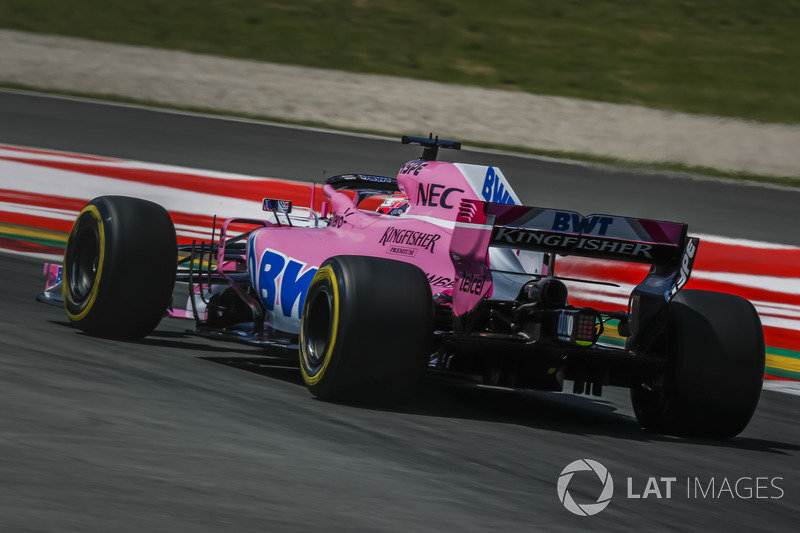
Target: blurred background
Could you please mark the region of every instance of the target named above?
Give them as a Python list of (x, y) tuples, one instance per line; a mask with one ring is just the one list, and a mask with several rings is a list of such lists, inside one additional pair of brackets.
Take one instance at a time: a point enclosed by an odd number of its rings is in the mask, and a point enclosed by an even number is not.
[(388, 2), (372, 0), (305, 0), (283, 1), (249, 0), (69, 0), (0, 0), (0, 27), (273, 62), (388, 75), (620, 103), (637, 104), (662, 109), (789, 123), (800, 122), (800, 4), (797, 0), (708, 0), (702, 1), (638, 0), (528, 0), (453, 0)]

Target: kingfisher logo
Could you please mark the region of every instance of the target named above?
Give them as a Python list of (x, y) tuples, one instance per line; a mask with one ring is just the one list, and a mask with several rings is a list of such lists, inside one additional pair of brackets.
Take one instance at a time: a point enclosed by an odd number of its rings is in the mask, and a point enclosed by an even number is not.
[(440, 235), (390, 227), (385, 230), (385, 232), (379, 241), (384, 247), (388, 244), (398, 244), (418, 247), (427, 250), (431, 253), (434, 253), (435, 244), (442, 237)]
[[(589, 459), (579, 459), (566, 466), (560, 475), (557, 486), (559, 499), (566, 509), (572, 513), (581, 516), (591, 516), (599, 513), (605, 509), (612, 499), (614, 488), (613, 480), (607, 469), (599, 462)], [(583, 471), (589, 471), (594, 473), (598, 478), (602, 487), (596, 502), (579, 504), (573, 499), (569, 491), (569, 486), (575, 473)]]

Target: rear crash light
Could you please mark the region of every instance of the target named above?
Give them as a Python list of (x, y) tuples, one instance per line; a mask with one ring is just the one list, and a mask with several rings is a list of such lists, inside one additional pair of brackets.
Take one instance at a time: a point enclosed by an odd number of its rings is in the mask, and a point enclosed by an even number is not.
[(586, 309), (576, 309), (578, 310), (567, 309), (560, 312), (558, 320), (557, 335), (558, 340), (584, 346), (589, 346), (595, 343), (599, 335), (598, 318), (594, 311)]

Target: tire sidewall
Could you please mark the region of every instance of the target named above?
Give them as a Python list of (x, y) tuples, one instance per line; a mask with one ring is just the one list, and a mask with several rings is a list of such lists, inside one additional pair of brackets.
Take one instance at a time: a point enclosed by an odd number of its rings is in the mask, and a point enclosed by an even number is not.
[(760, 320), (754, 306), (748, 301), (735, 295), (695, 290), (682, 290), (670, 304), (667, 315), (668, 323), (660, 347), (668, 361), (667, 370), (652, 382), (652, 390), (647, 391), (640, 385), (634, 384), (630, 393), (637, 418), (645, 428), (662, 433), (700, 437), (727, 438), (737, 435), (746, 427), (758, 404), (764, 372), (764, 338)]
[[(71, 321), (88, 325), (94, 323), (95, 309), (104, 308), (109, 297), (105, 280), (113, 277), (111, 258), (116, 254), (113, 246), (115, 241), (113, 229), (109, 223), (112, 218), (110, 206), (100, 198), (92, 201), (81, 211), (70, 233), (64, 259), (65, 274), (62, 290), (66, 313)], [(93, 229), (98, 237), (99, 259), (97, 271), (93, 284), (88, 294), (81, 299), (73, 291), (71, 279), (75, 274), (73, 270), (78, 250), (71, 249), (70, 244), (87, 228)]]
[[(411, 264), (388, 259), (365, 256), (336, 256), (324, 262), (313, 279), (306, 297), (299, 336), (301, 373), (308, 388), (318, 398), (355, 403), (395, 404), (402, 401), (413, 392), (421, 379), (432, 347), (433, 327), (433, 303), (427, 278), (419, 268)], [(334, 295), (336, 332), (328, 346), (320, 371), (309, 363), (308, 334), (311, 328), (309, 311), (322, 287)]]
[[(65, 310), (71, 322), (84, 331), (92, 335), (129, 340), (146, 336), (157, 326), (169, 305), (174, 286), (177, 261), (177, 239), (171, 218), (164, 208), (152, 202), (136, 198), (116, 196), (106, 196), (93, 199), (78, 216), (69, 237), (64, 258), (65, 269), (63, 291)], [(99, 257), (97, 273), (90, 291), (84, 298), (77, 297), (72, 287), (74, 254), (82, 252), (74, 248), (79, 232), (91, 227), (98, 236)]]
[[(345, 291), (342, 285), (343, 274), (340, 264), (335, 261), (326, 261), (318, 270), (311, 282), (302, 315), (299, 338), (300, 366), (303, 378), (308, 388), (313, 392), (324, 393), (327, 383), (334, 380), (341, 359), (338, 355), (338, 350), (341, 344), (340, 340), (341, 312), (345, 305)], [(312, 334), (310, 330), (313, 310), (313, 305), (319, 305), (317, 301), (322, 292), (327, 294), (331, 304), (331, 317), (327, 345), (316, 363), (307, 344), (315, 340), (309, 338)]]

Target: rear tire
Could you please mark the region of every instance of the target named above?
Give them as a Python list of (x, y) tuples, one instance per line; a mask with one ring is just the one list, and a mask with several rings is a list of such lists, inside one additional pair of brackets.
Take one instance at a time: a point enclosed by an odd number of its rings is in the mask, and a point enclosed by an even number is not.
[(63, 295), (65, 309), (71, 322), (86, 333), (97, 336), (129, 340), (146, 336), (155, 329), (169, 306), (174, 285), (177, 260), (177, 244), (174, 226), (168, 213), (159, 205), (142, 199), (114, 196), (105, 196), (93, 199), (80, 213), (69, 236), (64, 258)]
[(301, 371), (309, 392), (323, 400), (365, 403), (394, 404), (402, 401), (414, 392), (421, 378), (432, 350), (433, 323), (433, 304), (428, 281), (424, 273), (414, 265), (386, 259), (358, 256), (336, 256), (324, 262), (311, 282), (304, 304), (299, 339)]
[(756, 310), (748, 300), (730, 294), (693, 290), (683, 290), (678, 293), (668, 307), (668, 323), (662, 347), (670, 361), (668, 371), (654, 379), (640, 380), (630, 389), (635, 416), (644, 428), (660, 433), (695, 437), (728, 438), (738, 435), (747, 426), (758, 404), (764, 376), (765, 356), (763, 329)]

